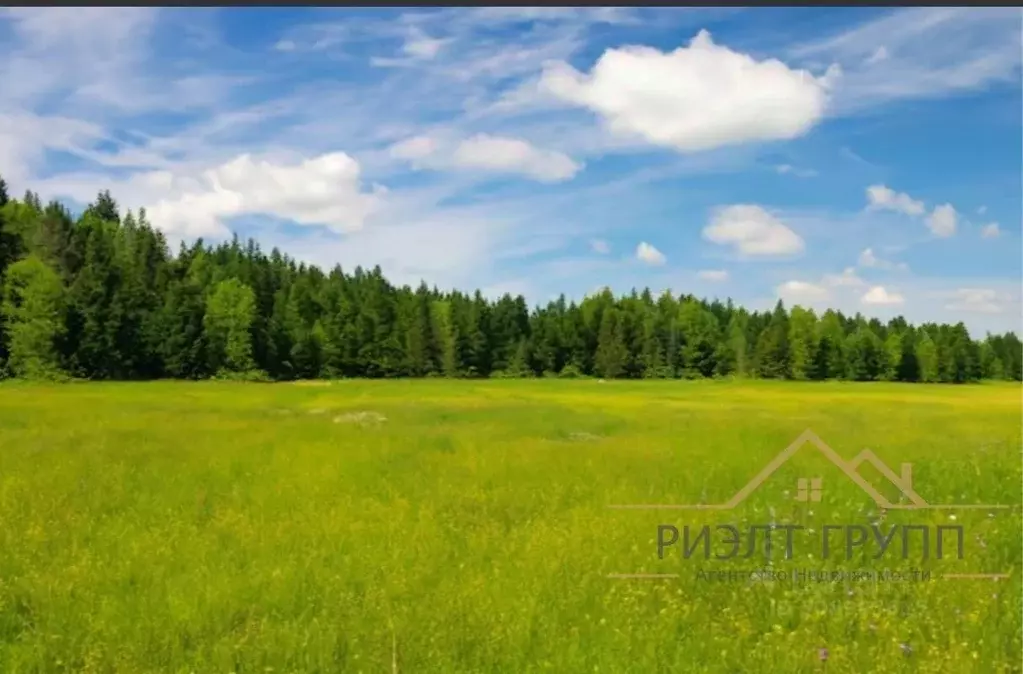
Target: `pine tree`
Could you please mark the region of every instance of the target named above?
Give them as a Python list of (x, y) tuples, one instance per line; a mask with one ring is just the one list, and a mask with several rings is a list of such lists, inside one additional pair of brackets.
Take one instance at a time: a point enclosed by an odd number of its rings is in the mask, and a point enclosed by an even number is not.
[(840, 315), (828, 309), (822, 316), (816, 327), (818, 348), (815, 359), (814, 372), (814, 379), (841, 379), (846, 376), (847, 370), (845, 359), (845, 334)]
[(766, 327), (760, 335), (757, 342), (756, 353), (757, 369), (759, 376), (766, 378), (786, 378), (789, 373), (789, 345), (788, 336), (789, 332), (788, 317), (782, 303), (779, 299)]
[(682, 376), (686, 378), (710, 377), (715, 370), (715, 348), (718, 341), (716, 317), (695, 299), (686, 299), (679, 306), (678, 326), (680, 331), (682, 344), (679, 355)]
[(618, 308), (612, 307), (603, 312), (598, 339), (598, 343), (595, 358), (595, 373), (599, 376), (610, 379), (620, 377), (625, 371), (625, 365), (627, 353), (623, 337), (622, 326)]
[(817, 355), (816, 330), (817, 318), (813, 311), (796, 305), (791, 312), (789, 322), (790, 368), (791, 379), (802, 380), (811, 378), (814, 373), (814, 365)]

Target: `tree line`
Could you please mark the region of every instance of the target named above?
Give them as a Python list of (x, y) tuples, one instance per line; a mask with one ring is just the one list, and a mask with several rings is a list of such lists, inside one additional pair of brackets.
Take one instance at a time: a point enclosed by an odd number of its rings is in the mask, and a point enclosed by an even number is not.
[(20, 200), (10, 198), (0, 178), (0, 374), (30, 378), (142, 379), (219, 377), (278, 380), (347, 377), (508, 377), (697, 378), (730, 376), (804, 380), (832, 379), (962, 383), (987, 379), (1022, 380), (1023, 346), (1015, 333), (972, 339), (963, 323), (911, 325), (901, 317), (885, 322), (831, 310), (819, 314), (797, 305), (788, 311), (780, 300), (772, 311), (749, 311), (732, 303), (667, 293), (654, 297), (649, 290), (616, 297), (608, 289), (575, 302), (563, 298), (530, 308), (522, 296), (488, 300), (480, 292), (440, 291), (422, 282), (417, 288), (389, 284), (380, 268), (322, 271), (275, 250), (266, 255), (254, 240), (207, 245), (200, 239), (172, 254), (164, 236), (147, 222), (145, 210), (122, 212), (106, 190), (77, 217), (56, 200), (44, 205), (31, 190)]

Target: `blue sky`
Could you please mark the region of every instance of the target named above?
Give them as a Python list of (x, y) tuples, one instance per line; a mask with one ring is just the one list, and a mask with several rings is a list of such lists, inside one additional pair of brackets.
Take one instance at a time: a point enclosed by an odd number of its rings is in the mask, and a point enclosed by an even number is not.
[(751, 308), (769, 308), (777, 300), (886, 318), (966, 323), (972, 332), (1020, 330), (1023, 107), (1021, 88), (1021, 11), (1017, 8), (921, 8), (621, 9), (611, 8), (319, 9), (0, 9), (0, 172), (18, 194), (27, 187), (79, 207), (107, 187), (125, 208), (144, 208), (173, 244), (200, 236), (212, 241), (239, 234), (322, 266), (380, 265), (392, 281), (524, 294), (534, 304), (563, 292), (576, 299), (605, 285), (623, 293), (635, 286), (732, 299)]

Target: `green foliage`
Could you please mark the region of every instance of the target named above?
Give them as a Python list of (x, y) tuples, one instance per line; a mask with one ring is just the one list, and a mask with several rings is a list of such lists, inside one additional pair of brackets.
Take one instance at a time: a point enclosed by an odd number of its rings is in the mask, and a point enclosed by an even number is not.
[(583, 378), (586, 376), (580, 368), (573, 364), (569, 364), (556, 374), (559, 378), (568, 379), (574, 379)]
[(28, 378), (53, 378), (60, 375), (60, 367), (57, 343), (64, 330), (63, 316), (65, 297), (65, 292), (58, 274), (37, 257), (30, 256), (9, 266), (6, 271), (0, 308), (5, 323), (8, 340), (8, 366), (13, 375)]
[(207, 301), (204, 319), (204, 328), (209, 341), (209, 353), (213, 369), (218, 371), (222, 369), (233, 372), (246, 372), (255, 368), (252, 356), (252, 341), (250, 331), (255, 315), (255, 297), (251, 288), (233, 278), (218, 283), (213, 289)]
[[(733, 304), (666, 292), (655, 298), (647, 289), (616, 297), (608, 288), (574, 302), (561, 297), (530, 309), (522, 295), (487, 299), (479, 292), (441, 291), (422, 282), (416, 287), (391, 285), (380, 268), (325, 271), (298, 263), (276, 249), (267, 254), (255, 243), (234, 240), (213, 246), (196, 241), (171, 254), (163, 236), (148, 223), (144, 210), (121, 212), (111, 194), (104, 192), (76, 219), (57, 202), (43, 206), (35, 193), (11, 200), (0, 183), (0, 273), (30, 255), (55, 272), (65, 293), (48, 361), (75, 376), (91, 379), (211, 378), (261, 372), (273, 380), (368, 377), (447, 377), (462, 378), (559, 376), (631, 379), (698, 379), (716, 377), (817, 380), (842, 379), (959, 383), (988, 379), (1023, 380), (1023, 347), (1015, 333), (972, 339), (962, 324), (911, 326), (900, 316), (885, 324), (828, 310), (819, 316), (801, 307), (753, 313)], [(11, 320), (0, 316), (0, 372), (11, 371)]]
[(220, 369), (212, 379), (222, 381), (260, 382), (264, 383), (272, 381), (264, 371), (254, 369), (242, 371), (236, 371), (225, 369)]
[(938, 381), (940, 369), (939, 364), (937, 347), (928, 332), (924, 331), (918, 340), (915, 353), (919, 369), (920, 382), (930, 383)]

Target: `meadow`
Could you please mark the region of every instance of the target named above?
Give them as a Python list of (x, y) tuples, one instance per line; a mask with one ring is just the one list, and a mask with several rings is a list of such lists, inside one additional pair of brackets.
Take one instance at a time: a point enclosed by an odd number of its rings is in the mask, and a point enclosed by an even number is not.
[[(263, 384), (174, 382), (0, 385), (0, 672), (246, 673), (255, 672), (558, 672), (1008, 673), (1021, 670), (1021, 402), (1019, 384), (932, 385), (697, 381), (456, 381), (438, 380)], [(799, 537), (790, 559), (739, 555), (729, 559), (681, 557), (678, 544), (659, 557), (657, 528), (797, 522), (808, 530), (879, 522), (876, 504), (818, 452), (802, 451), (731, 511), (614, 509), (611, 504), (723, 503), (808, 427), (846, 461), (867, 447), (894, 469), (913, 463), (913, 488), (931, 504), (1003, 504), (1007, 509), (891, 511), (884, 522), (932, 527), (927, 558), (916, 543), (908, 555), (862, 546), (849, 559), (837, 533), (832, 559)], [(750, 570), (923, 570), (930, 576), (920, 581), (798, 583), (712, 580), (711, 573)], [(934, 526), (963, 526), (964, 556), (935, 556)], [(822, 476), (820, 501), (795, 501), (797, 479)], [(876, 475), (867, 478), (893, 500), (900, 498)], [(951, 575), (1007, 573), (1006, 579)]]

